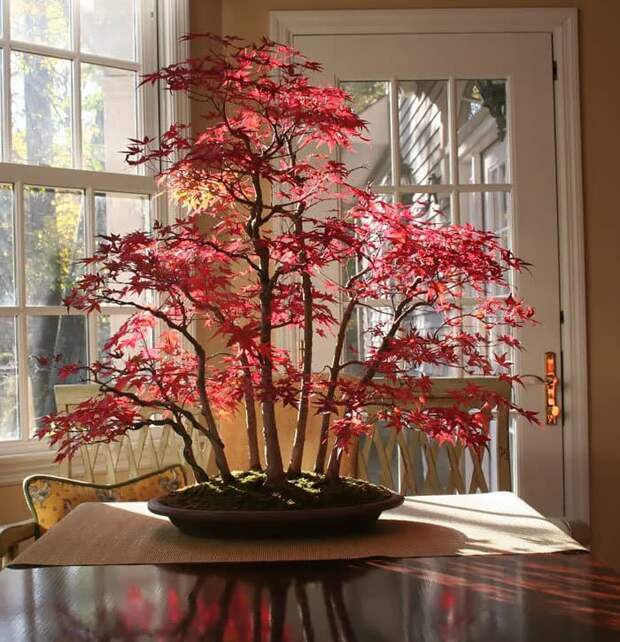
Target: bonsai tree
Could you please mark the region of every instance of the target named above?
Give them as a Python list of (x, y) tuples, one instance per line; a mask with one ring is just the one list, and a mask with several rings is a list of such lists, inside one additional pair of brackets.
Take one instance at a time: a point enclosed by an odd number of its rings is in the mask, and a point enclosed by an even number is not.
[[(234, 38), (205, 37), (211, 46), (207, 55), (161, 69), (144, 80), (187, 95), (202, 108), (202, 128), (194, 134), (188, 124), (174, 124), (158, 139), (133, 140), (126, 156), (130, 164), (157, 163), (161, 184), (184, 209), (186, 216), (148, 231), (103, 237), (66, 305), (90, 313), (105, 305), (125, 306), (132, 315), (105, 345), (105, 354), (91, 365), (61, 365), (62, 376), (83, 372), (100, 387), (101, 394), (70, 411), (46, 417), (37, 434), (58, 447), (58, 459), (70, 456), (82, 445), (116, 440), (130, 431), (166, 424), (183, 440), (185, 458), (199, 483), (210, 478), (195, 459), (189, 426), (210, 440), (222, 484), (234, 484), (218, 417), (244, 406), (249, 470), (260, 470), (258, 427), (264, 432), (265, 486), (279, 489), (301, 473), (310, 415), (322, 416), (314, 472), (338, 481), (343, 453), (360, 436), (372, 431), (378, 420), (395, 430), (419, 429), (438, 441), (451, 440), (479, 450), (489, 441), (488, 410), (502, 403), (532, 421), (535, 415), (473, 384), (458, 389), (453, 407), (437, 409), (425, 399), (432, 384), (424, 369), (443, 366), (520, 382), (511, 372), (510, 351), (521, 347), (511, 331), (530, 321), (534, 312), (514, 295), (489, 296), (488, 291), (508, 290), (507, 273), (525, 267), (492, 233), (428, 218), (423, 209), (382, 201), (368, 188), (354, 187), (349, 169), (337, 161), (337, 150), (364, 136), (365, 124), (351, 109), (348, 95), (339, 88), (313, 86), (306, 76), (320, 67), (289, 47), (267, 41), (250, 46)], [(283, 461), (276, 405), (293, 405), (297, 412), (290, 461)], [(273, 341), (278, 329), (299, 330), (305, 349), (299, 358)], [(329, 362), (316, 367), (312, 345), (317, 336), (331, 337), (334, 352)], [(439, 328), (424, 331), (415, 326), (415, 316), (431, 311), (443, 318)], [(371, 310), (380, 321), (367, 327), (358, 322), (362, 311)], [(468, 412), (468, 403), (482, 399), (480, 412)], [(198, 324), (209, 341), (199, 341), (192, 330)], [(156, 325), (162, 328), (153, 345), (147, 339)], [(465, 306), (464, 296), (476, 298), (476, 306)], [(351, 338), (357, 333), (363, 336), (363, 349)], [(145, 418), (145, 408), (158, 414)]]

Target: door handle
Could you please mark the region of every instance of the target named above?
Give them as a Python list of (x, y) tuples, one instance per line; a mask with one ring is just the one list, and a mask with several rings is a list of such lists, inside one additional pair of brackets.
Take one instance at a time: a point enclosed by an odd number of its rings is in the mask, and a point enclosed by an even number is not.
[(556, 360), (556, 354), (553, 352), (545, 352), (545, 372), (546, 422), (547, 425), (556, 425), (561, 414), (561, 410), (558, 404), (558, 394), (559, 378), (557, 377)]

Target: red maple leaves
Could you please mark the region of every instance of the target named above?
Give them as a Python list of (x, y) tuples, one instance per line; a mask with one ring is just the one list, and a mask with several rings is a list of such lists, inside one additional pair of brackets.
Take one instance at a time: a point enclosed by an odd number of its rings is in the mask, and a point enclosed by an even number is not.
[[(185, 455), (199, 480), (207, 476), (193, 458), (187, 425), (194, 427), (210, 439), (221, 475), (228, 479), (230, 472), (218, 429), (217, 410), (234, 411), (240, 403), (246, 406), (250, 468), (261, 466), (256, 447), (256, 403), (262, 416), (269, 483), (280, 484), (285, 476), (274, 409), (280, 402), (299, 408), (289, 474), (299, 473), (309, 413), (323, 414), (323, 427), (316, 469), (337, 477), (342, 451), (356, 436), (370, 432), (379, 419), (396, 430), (416, 428), (439, 440), (457, 440), (477, 449), (487, 443), (489, 410), (501, 403), (531, 420), (532, 414), (483, 389), (468, 385), (456, 392), (453, 407), (436, 409), (427, 403), (429, 367), (458, 369), (470, 374), (502, 376), (516, 382), (507, 350), (521, 347), (510, 331), (532, 321), (533, 311), (513, 295), (487, 296), (491, 288), (509, 290), (506, 275), (525, 266), (489, 232), (430, 221), (414, 207), (383, 202), (370, 191), (349, 184), (349, 170), (333, 158), (332, 151), (364, 136), (364, 122), (351, 111), (346, 93), (337, 88), (312, 86), (306, 74), (319, 67), (290, 48), (267, 41), (255, 46), (209, 36), (213, 52), (163, 69), (144, 80), (187, 94), (203, 108), (204, 128), (194, 135), (188, 125), (174, 124), (157, 140), (132, 140), (126, 157), (131, 164), (162, 163), (161, 182), (187, 210), (187, 217), (145, 232), (106, 236), (93, 256), (83, 261), (89, 269), (65, 302), (73, 308), (90, 312), (107, 305), (125, 306), (134, 315), (106, 342), (104, 356), (87, 369), (91, 380), (99, 384), (104, 396), (80, 405), (76, 410), (48, 417), (38, 436), (50, 435), (61, 459), (83, 444), (114, 439), (128, 431), (148, 425), (148, 411), (158, 412), (155, 424), (170, 424), (186, 443)], [(303, 358), (275, 345), (275, 331), (299, 329), (306, 340)], [(335, 349), (331, 362), (317, 365), (312, 343), (316, 336), (329, 336)], [(434, 328), (424, 330), (418, 322), (426, 314), (438, 320)], [(332, 453), (326, 453), (328, 429), (338, 436)], [(192, 328), (203, 325), (206, 343), (197, 342)], [(473, 398), (482, 406), (480, 412), (468, 412)], [(375, 320), (372, 325), (359, 324), (365, 314)], [(154, 344), (149, 340), (154, 327), (160, 330)], [(357, 333), (362, 345), (352, 345), (351, 336)]]

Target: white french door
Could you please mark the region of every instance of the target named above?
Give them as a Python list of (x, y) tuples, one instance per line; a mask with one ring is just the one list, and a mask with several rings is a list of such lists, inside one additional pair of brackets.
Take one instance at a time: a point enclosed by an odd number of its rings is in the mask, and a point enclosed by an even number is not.
[[(532, 270), (513, 277), (516, 293), (534, 307), (540, 325), (519, 332), (525, 351), (516, 355), (516, 372), (545, 378), (545, 352), (556, 354), (558, 374), (561, 370), (560, 313), (552, 55), (551, 35), (546, 33), (295, 35), (292, 44), (305, 55), (324, 64), (314, 81), (341, 85), (352, 95), (354, 107), (368, 123), (370, 145), (358, 145), (341, 159), (354, 168), (360, 183), (372, 180), (375, 190), (390, 199), (424, 208), (457, 224), (466, 222), (495, 231), (515, 253), (533, 265)], [(515, 422), (512, 458), (516, 492), (546, 515), (564, 514), (563, 453), (562, 420), (554, 426), (545, 426), (546, 397), (543, 385), (531, 378), (525, 389), (515, 391), (519, 404), (538, 413), (544, 426), (537, 428)], [(429, 328), (438, 321), (428, 316), (418, 322)], [(316, 347), (318, 361), (324, 362), (320, 342)], [(454, 374), (436, 371), (435, 376)]]

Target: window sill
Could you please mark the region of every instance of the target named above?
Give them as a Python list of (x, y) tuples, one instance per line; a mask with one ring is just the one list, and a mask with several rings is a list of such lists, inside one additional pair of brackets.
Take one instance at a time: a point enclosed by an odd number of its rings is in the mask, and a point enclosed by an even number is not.
[(21, 484), (24, 478), (34, 473), (49, 474), (58, 474), (59, 470), (58, 464), (54, 462), (54, 453), (46, 444), (18, 442), (13, 444), (9, 443), (0, 444), (0, 486)]

